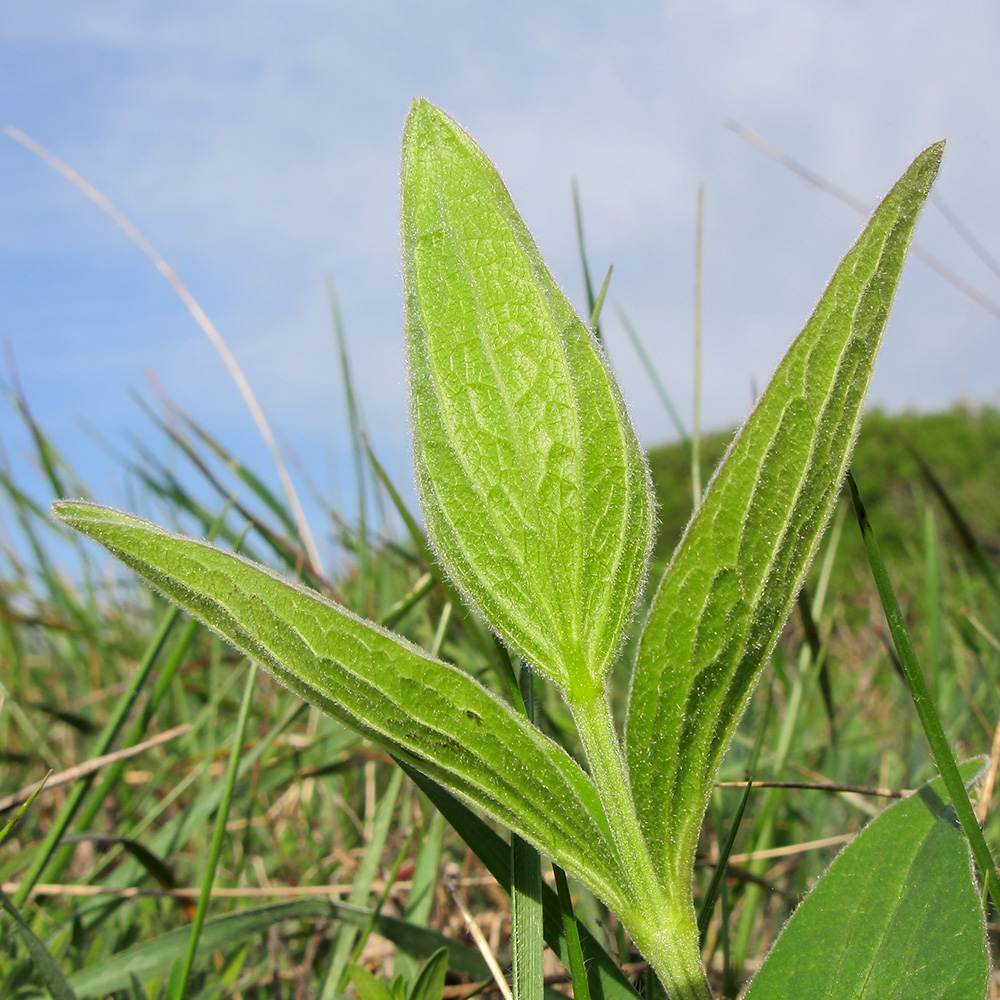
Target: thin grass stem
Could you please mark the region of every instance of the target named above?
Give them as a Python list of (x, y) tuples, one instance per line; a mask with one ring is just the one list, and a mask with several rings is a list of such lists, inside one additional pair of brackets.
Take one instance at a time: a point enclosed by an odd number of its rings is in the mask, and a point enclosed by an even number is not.
[(176, 272), (130, 221), (98, 190), (74, 170), (26, 134), (13, 127), (6, 127), (6, 134), (32, 152), (55, 170), (107, 214), (151, 261), (181, 300), (199, 327), (216, 349), (245, 402), (272, 458), (296, 522), (303, 543), (314, 566), (322, 574), (322, 563), (306, 518), (269, 424), (247, 380), (224, 339), (197, 301), (182, 282)]
[(183, 966), (173, 996), (178, 1000), (183, 1000), (198, 947), (198, 943), (210, 900), (214, 879), (226, 834), (226, 824), (238, 772), (242, 748), (246, 734), (257, 671), (257, 664), (251, 660), (246, 680), (224, 782), (223, 794), (216, 816), (206, 869), (203, 879)]
[(694, 361), (693, 384), (693, 414), (691, 458), (691, 471), (693, 506), (696, 510), (700, 504), (702, 492), (701, 463), (701, 397), (702, 375), (703, 309), (703, 260), (704, 230), (704, 184), (700, 184), (698, 189), (696, 215), (695, 261), (694, 282)]
[(874, 532), (852, 473), (848, 471), (847, 480), (866, 551), (896, 652), (935, 763), (944, 781), (947, 791), (985, 882), (986, 888), (995, 905), (1000, 909), (1000, 882), (990, 850), (984, 838), (967, 792), (914, 652), (897, 599), (876, 542)]

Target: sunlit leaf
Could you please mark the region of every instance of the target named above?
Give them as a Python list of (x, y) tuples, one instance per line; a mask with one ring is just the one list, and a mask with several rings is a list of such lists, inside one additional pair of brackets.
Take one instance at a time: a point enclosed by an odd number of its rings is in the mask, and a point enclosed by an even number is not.
[(631, 692), (626, 735), (629, 772), (640, 819), (661, 877), (668, 885), (689, 885), (697, 837), (712, 782), (754, 685), (789, 613), (838, 496), (860, 420), (861, 408), (915, 222), (938, 169), (944, 144), (936, 144), (919, 156), (877, 209), (865, 231), (841, 263), (809, 321), (783, 359), (769, 385), (720, 466), (663, 577), (644, 630)]
[(621, 873), (592, 780), (560, 747), (465, 673), (315, 593), (239, 557), (165, 531), (145, 521), (98, 506), (74, 501), (54, 505), (56, 517), (96, 540), (155, 587), (249, 655), (305, 700), (398, 754), (522, 836), (571, 871), (609, 902), (617, 902)]
[(519, 653), (565, 689), (577, 680), (600, 684), (617, 651), (643, 579), (652, 530), (652, 500), (646, 467), (616, 384), (596, 341), (557, 287), (494, 168), (470, 138), (447, 116), (426, 102), (417, 101), (406, 125), (403, 161), (403, 233), (407, 344), (418, 487), (429, 533), (440, 560), (469, 600)]

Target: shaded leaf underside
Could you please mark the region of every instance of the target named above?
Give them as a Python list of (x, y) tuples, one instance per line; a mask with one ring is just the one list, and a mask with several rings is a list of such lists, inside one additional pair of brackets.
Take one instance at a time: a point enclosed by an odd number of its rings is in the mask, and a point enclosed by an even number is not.
[(626, 734), (628, 764), (638, 812), (662, 879), (671, 884), (689, 884), (700, 821), (714, 777), (753, 687), (788, 615), (836, 501), (859, 424), (862, 403), (915, 220), (936, 173), (943, 149), (939, 144), (922, 153), (876, 211), (871, 222), (838, 269), (809, 322), (786, 354), (761, 400), (729, 450), (674, 555), (654, 599), (643, 634), (631, 692)]
[(554, 681), (567, 688), (576, 669), (601, 680), (616, 652), (642, 582), (652, 531), (652, 503), (646, 468), (617, 387), (600, 349), (553, 280), (496, 171), (476, 145), (451, 119), (425, 102), (417, 102), (408, 120), (403, 163), (403, 231), (408, 355), (417, 479), (429, 534), (441, 560), (462, 591), (514, 648)]
[(276, 678), (309, 702), (404, 758), (540, 848), (614, 906), (618, 902), (616, 886), (623, 881), (592, 780), (560, 747), (466, 674), (325, 599), (239, 557), (165, 531), (139, 519), (90, 504), (64, 501), (53, 508), (59, 519), (98, 541), (152, 585), (265, 667)]

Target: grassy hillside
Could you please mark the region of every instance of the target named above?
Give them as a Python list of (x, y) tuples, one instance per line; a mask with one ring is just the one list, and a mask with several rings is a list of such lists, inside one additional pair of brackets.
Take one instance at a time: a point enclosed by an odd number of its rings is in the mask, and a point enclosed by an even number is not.
[[(88, 776), (45, 789), (0, 844), (0, 881), (80, 995), (154, 1000), (188, 944), (194, 902), (202, 885), (214, 885), (188, 996), (266, 1000), (347, 992), (351, 959), (382, 975), (396, 940), (396, 969), (412, 982), (419, 964), (445, 939), (453, 945), (447, 996), (464, 996), (487, 975), (439, 873), (448, 868), (504, 961), (510, 927), (506, 898), (422, 795), (361, 738), (313, 711), (264, 676), (256, 679), (237, 771), (226, 772), (248, 666), (234, 651), (172, 612), (124, 573), (114, 577), (48, 518), (48, 496), (31, 497), (0, 468), (0, 517), (19, 545), (0, 548), (0, 798), (53, 771), (156, 737), (170, 738)], [(906, 442), (924, 459), (995, 565), (1000, 547), (1000, 505), (996, 504), (1000, 411), (955, 409), (943, 414), (866, 417), (854, 464), (949, 737), (960, 756), (988, 753), (1000, 708), (1000, 599), (960, 542)], [(933, 772), (905, 687), (891, 668), (855, 525), (844, 515), (821, 553), (834, 549), (825, 605), (816, 604), (818, 660), (796, 613), (744, 718), (721, 777), (740, 782), (751, 759), (756, 777), (912, 788)], [(203, 535), (226, 509), (217, 537), (390, 626), (496, 684), (498, 654), (487, 632), (430, 585), (412, 544), (384, 538), (371, 523), (365, 535), (328, 512), (350, 570), (328, 580), (309, 564), (283, 502), (200, 429), (180, 418), (162, 423), (172, 461), (161, 465), (146, 455), (136, 469), (138, 502)], [(754, 790), (741, 825), (730, 869), (729, 921), (714, 922), (708, 944), (718, 974), (724, 952), (748, 957), (734, 973), (733, 984), (769, 946), (790, 908), (831, 860), (835, 848), (815, 843), (855, 832), (885, 800), (812, 788)], [(689, 454), (682, 446), (667, 446), (650, 455), (660, 506), (659, 561), (668, 557), (691, 511)], [(40, 978), (20, 935), (0, 934), (0, 997), (39, 998)], [(52, 496), (79, 492), (70, 466), (24, 408)], [(552, 686), (539, 692), (540, 723), (573, 752), (577, 737)], [(701, 849), (712, 857), (741, 793), (731, 788), (716, 792)], [(578, 912), (601, 941), (628, 952), (609, 915), (587, 893), (578, 893)], [(705, 442), (705, 473), (722, 456), (730, 435), (718, 434)], [(217, 868), (207, 861), (214, 823), (226, 823)], [(990, 842), (1000, 842), (1000, 817), (989, 818)], [(227, 508), (230, 488), (239, 490), (240, 508)], [(15, 811), (0, 803), (0, 830)], [(340, 911), (329, 898), (361, 908)], [(818, 567), (808, 587), (817, 594)]]
[[(876, 410), (866, 414), (851, 464), (885, 557), (897, 565), (916, 554), (922, 546), (925, 512), (930, 505), (941, 525), (947, 521), (943, 508), (921, 469), (920, 458), (976, 533), (978, 540), (989, 551), (1000, 552), (1000, 505), (996, 496), (1000, 475), (1000, 410), (990, 407), (972, 409), (957, 407), (941, 413), (888, 415)], [(661, 522), (656, 551), (657, 558), (668, 558), (692, 512), (690, 450), (680, 443), (654, 448), (649, 455)], [(839, 582), (859, 586), (867, 576), (860, 540), (854, 531), (844, 539)], [(703, 479), (717, 465), (734, 433), (729, 431), (710, 435), (703, 443)]]

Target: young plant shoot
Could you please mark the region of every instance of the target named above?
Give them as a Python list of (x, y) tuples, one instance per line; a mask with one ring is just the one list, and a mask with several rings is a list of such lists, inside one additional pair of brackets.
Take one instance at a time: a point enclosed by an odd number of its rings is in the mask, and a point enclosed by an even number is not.
[[(215, 630), (312, 704), (354, 728), (530, 843), (604, 901), (617, 915), (673, 1000), (705, 1000), (712, 995), (703, 969), (692, 890), (696, 843), (713, 783), (745, 706), (781, 632), (841, 490), (874, 362), (914, 226), (939, 166), (943, 143), (920, 154), (875, 212), (732, 444), (657, 587), (641, 630), (624, 733), (617, 732), (606, 687), (643, 588), (655, 521), (647, 466), (611, 369), (596, 339), (559, 290), (493, 166), (468, 135), (441, 111), (421, 99), (412, 106), (403, 141), (402, 210), (406, 348), (418, 493), (433, 551), (452, 585), (516, 655), (560, 690), (573, 715), (585, 759), (581, 765), (518, 711), (461, 669), (261, 566), (115, 511), (73, 501), (56, 504), (56, 517), (98, 541), (160, 591)], [(965, 858), (966, 886), (978, 906)]]

